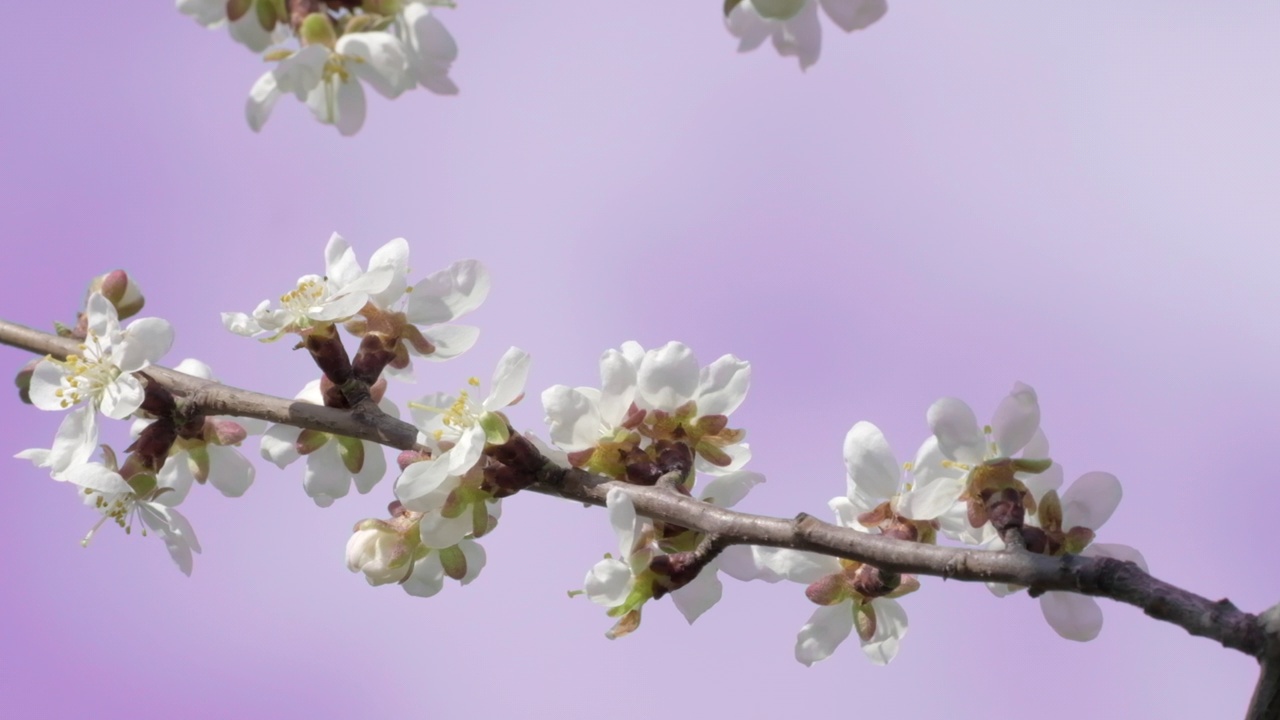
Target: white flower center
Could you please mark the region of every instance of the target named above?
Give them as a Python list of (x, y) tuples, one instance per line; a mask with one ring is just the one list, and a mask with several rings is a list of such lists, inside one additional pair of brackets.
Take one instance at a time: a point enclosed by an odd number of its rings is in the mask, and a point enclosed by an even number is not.
[[(470, 428), (478, 423), (480, 414), (470, 400), (470, 392), (465, 389), (460, 391), (455, 401), (447, 408), (440, 408), (414, 402), (409, 403), (409, 407), (435, 412), (441, 415), (441, 421), (447, 428), (460, 431)], [(436, 429), (433, 434), (436, 441), (441, 441), (445, 435), (445, 429)], [(478, 388), (480, 384), (479, 378), (472, 377), (467, 380), (469, 387)]]
[(53, 361), (61, 366), (66, 374), (63, 379), (64, 386), (55, 390), (55, 394), (60, 400), (60, 405), (64, 408), (68, 408), (88, 398), (96, 404), (107, 386), (114, 382), (121, 373), (120, 369), (105, 359), (108, 354), (100, 337), (90, 331), (84, 342), (78, 345), (82, 353), (78, 355), (70, 355), (63, 361)]
[(310, 276), (299, 281), (296, 288), (281, 296), (280, 300), (282, 307), (292, 314), (299, 316), (305, 316), (307, 310), (323, 303), (328, 294), (328, 288), (324, 278)]

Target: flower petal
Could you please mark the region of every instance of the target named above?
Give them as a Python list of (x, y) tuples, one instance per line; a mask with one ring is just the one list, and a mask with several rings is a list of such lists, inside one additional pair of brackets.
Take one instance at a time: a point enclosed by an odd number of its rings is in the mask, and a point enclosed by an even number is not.
[(917, 487), (903, 495), (900, 505), (900, 512), (906, 517), (916, 520), (931, 520), (942, 516), (954, 507), (965, 488), (965, 477), (949, 477), (941, 476), (927, 484)]
[(436, 94), (450, 95), (458, 93), (458, 88), (448, 76), (451, 65), (458, 55), (457, 45), (450, 33), (423, 3), (410, 3), (401, 11), (408, 29), (404, 38), (411, 70), (419, 84)]
[(786, 549), (759, 547), (755, 549), (756, 561), (763, 572), (760, 579), (767, 579), (769, 574), (795, 582), (807, 585), (817, 581), (828, 575), (841, 571), (842, 567), (837, 559), (811, 552)]
[(158, 487), (167, 487), (171, 490), (163, 494), (159, 499), (164, 506), (173, 507), (181, 503), (186, 497), (195, 482), (195, 478), (191, 471), (188, 452), (183, 451), (168, 457), (156, 476)]
[(1011, 457), (1025, 446), (1036, 434), (1039, 429), (1040, 413), (1037, 396), (1033, 388), (1018, 381), (1009, 395), (1002, 400), (995, 412), (992, 422), (992, 434), (1000, 456)]
[(388, 308), (404, 295), (407, 285), (406, 277), (410, 250), (407, 240), (403, 238), (395, 238), (377, 249), (370, 258), (369, 263), (370, 271), (379, 268), (389, 268), (391, 272), (391, 281), (385, 289), (372, 294), (371, 298), (379, 307)]
[(582, 391), (563, 385), (557, 385), (543, 391), (541, 398), (545, 411), (551, 441), (564, 450), (574, 452), (594, 446), (600, 438), (601, 420), (596, 403)]
[(1093, 598), (1075, 593), (1056, 591), (1049, 591), (1040, 597), (1040, 607), (1047, 622), (1059, 635), (1067, 639), (1082, 642), (1090, 641), (1098, 636), (1103, 624), (1103, 614), (1098, 604)]
[(637, 375), (639, 394), (649, 408), (672, 411), (692, 398), (698, 387), (700, 373), (697, 360), (689, 348), (679, 342), (669, 342), (661, 348), (648, 351), (641, 363)]
[(413, 463), (407, 466), (395, 483), (394, 490), (395, 495), (407, 509), (419, 512), (430, 512), (442, 506), (449, 493), (459, 485), (459, 477), (449, 475), (447, 461), (437, 457), (429, 460)]
[(415, 562), (412, 572), (402, 584), (402, 588), (409, 594), (419, 597), (432, 597), (442, 589), (445, 575), (443, 566), (439, 558), (439, 553), (433, 551), (423, 558)]
[(616, 428), (624, 421), (634, 401), (637, 381), (637, 366), (621, 352), (611, 349), (602, 354), (600, 364), (601, 386), (598, 400), (600, 420), (610, 428)]
[(847, 474), (847, 494), (850, 499), (858, 497), (865, 499), (863, 503), (854, 502), (859, 505), (867, 504), (873, 507), (880, 502), (892, 498), (898, 491), (901, 469), (888, 443), (880, 429), (870, 422), (860, 421), (853, 426), (846, 435), (843, 450)]
[(876, 618), (875, 632), (871, 639), (862, 643), (862, 650), (874, 664), (885, 665), (892, 661), (898, 652), (901, 639), (906, 635), (908, 627), (907, 615), (899, 602), (889, 598), (876, 598), (871, 601), (871, 606), (874, 610)]
[(700, 493), (700, 500), (725, 508), (733, 507), (755, 486), (765, 481), (765, 476), (760, 473), (749, 471), (737, 471), (713, 478)]
[(108, 468), (100, 463), (87, 463), (68, 469), (65, 474), (66, 480), (80, 487), (107, 495), (132, 493), (132, 489), (119, 473)]
[(449, 322), (479, 307), (487, 297), (491, 282), (486, 266), (475, 260), (464, 260), (452, 264), (448, 269), (437, 272), (418, 283), (410, 294), (406, 312), (407, 320), (416, 325), (426, 325)]
[(830, 656), (852, 631), (854, 624), (854, 615), (852, 602), (847, 600), (833, 605), (819, 607), (798, 633), (795, 654), (796, 659), (804, 665), (809, 666)]
[(739, 39), (738, 52), (748, 52), (757, 48), (768, 38), (772, 32), (774, 23), (763, 18), (755, 9), (750, 0), (744, 0), (732, 9), (725, 19), (726, 27), (733, 36)]
[(149, 318), (134, 320), (125, 330), (122, 344), (113, 348), (113, 362), (125, 373), (135, 372), (159, 360), (171, 348), (174, 337), (173, 329), (168, 321), (158, 318)]
[(839, 27), (846, 32), (864, 29), (882, 18), (887, 12), (887, 4), (885, 0), (820, 0), (821, 6), (829, 18)]
[(250, 128), (255, 132), (259, 132), (269, 118), (281, 94), (274, 71), (261, 75), (251, 88), (245, 104), (245, 118)]
[(483, 409), (491, 412), (499, 410), (512, 404), (523, 394), (530, 368), (531, 359), (528, 353), (513, 346), (500, 359), (491, 382), (489, 395), (482, 404)]
[(64, 379), (67, 374), (63, 366), (50, 358), (46, 357), (38, 362), (34, 368), (31, 378), (28, 393), (33, 405), (42, 410), (51, 411), (59, 411), (64, 410), (69, 406), (64, 404)]
[(301, 430), (291, 426), (280, 424), (273, 424), (264, 433), (260, 443), (260, 455), (282, 469), (298, 459), (300, 455), (296, 446)]
[(145, 398), (145, 392), (141, 382), (131, 374), (122, 374), (104, 387), (100, 401), (100, 409), (106, 415), (114, 419), (124, 419), (138, 409)]
[(376, 443), (361, 441), (364, 447), (364, 461), (360, 470), (352, 476), (353, 481), (359, 494), (368, 494), (381, 480), (385, 476), (387, 468), (385, 454), (382, 446)]
[(630, 567), (622, 561), (610, 557), (595, 563), (584, 579), (584, 589), (587, 596), (594, 603), (607, 607), (615, 607), (621, 605), (630, 594), (632, 577)]
[(723, 585), (719, 579), (716, 566), (717, 562), (713, 561), (701, 570), (697, 577), (682, 587), (670, 593), (671, 599), (688, 623), (692, 624), (704, 613), (717, 603), (723, 595)]
[(782, 57), (797, 57), (802, 71), (815, 63), (820, 58), (821, 46), (821, 26), (818, 16), (817, 3), (807, 1), (799, 12), (792, 18), (775, 26), (772, 36), (774, 47)]
[(637, 515), (632, 500), (626, 492), (617, 488), (613, 488), (608, 491), (606, 498), (606, 506), (610, 522), (618, 539), (621, 553), (624, 558), (629, 558), (634, 550)]
[(1081, 556), (1096, 557), (1106, 557), (1128, 562), (1132, 562), (1139, 566), (1144, 572), (1148, 572), (1148, 566), (1142, 553), (1135, 548), (1124, 544), (1110, 543), (1092, 543), (1081, 552)]
[(486, 565), (487, 559), (486, 552), (481, 544), (472, 540), (463, 540), (458, 545), (466, 562), (466, 574), (458, 581), (462, 586), (467, 585), (476, 579)]
[(352, 57), (358, 60), (343, 63), (344, 67), (365, 82), (370, 84), (378, 93), (388, 98), (396, 98), (411, 84), (408, 60), (401, 42), (394, 36), (385, 32), (358, 32), (343, 35), (336, 43), (335, 50), (340, 55)]
[(1117, 507), (1122, 497), (1122, 489), (1119, 481), (1114, 475), (1104, 472), (1090, 472), (1081, 476), (1066, 490), (1062, 497), (1063, 517), (1063, 528), (1068, 529), (1076, 526), (1097, 530), (1109, 519)]
[(732, 355), (724, 355), (705, 368), (701, 368), (696, 396), (699, 415), (729, 415), (740, 406), (748, 391), (751, 377), (751, 364)]
[(439, 325), (421, 333), (436, 349), (429, 355), (422, 356), (425, 361), (444, 361), (458, 356), (470, 349), (476, 342), (480, 332), (477, 327), (462, 325)]
[(932, 404), (927, 413), (928, 423), (937, 439), (939, 449), (948, 459), (967, 464), (977, 464), (983, 462), (985, 455), (985, 441), (973, 411), (964, 401), (955, 398), (945, 397)]
[(304, 491), (321, 507), (328, 507), (337, 498), (345, 497), (350, 491), (351, 475), (344, 465), (338, 451), (338, 443), (331, 440), (306, 456), (306, 471), (304, 477)]

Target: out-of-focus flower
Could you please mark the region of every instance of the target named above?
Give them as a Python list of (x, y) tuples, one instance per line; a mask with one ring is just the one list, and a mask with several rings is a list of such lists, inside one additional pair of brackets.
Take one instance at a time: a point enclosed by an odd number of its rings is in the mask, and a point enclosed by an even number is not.
[(727, 13), (726, 25), (731, 34), (739, 39), (739, 52), (746, 52), (756, 49), (767, 39), (772, 39), (775, 48), (782, 57), (797, 57), (802, 71), (817, 62), (821, 52), (822, 31), (818, 16), (819, 4), (828, 17), (846, 33), (866, 28), (883, 17), (887, 10), (886, 0), (742, 0)]

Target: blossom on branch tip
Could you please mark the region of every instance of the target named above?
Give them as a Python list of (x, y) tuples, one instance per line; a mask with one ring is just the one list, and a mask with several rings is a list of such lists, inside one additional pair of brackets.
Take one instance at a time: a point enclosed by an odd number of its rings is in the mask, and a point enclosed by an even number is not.
[(275, 341), (287, 333), (305, 334), (349, 319), (361, 311), (372, 297), (387, 290), (398, 275), (394, 263), (372, 266), (368, 271), (362, 271), (349, 244), (335, 232), (325, 246), (326, 275), (302, 275), (295, 288), (280, 297), (278, 307), (271, 307), (270, 300), (264, 300), (251, 314), (223, 312), (222, 319), (224, 326), (234, 333), (249, 337), (265, 336), (263, 341)]
[(355, 361), (358, 369), (366, 360), (378, 364), (383, 374), (405, 380), (412, 380), (411, 360), (415, 356), (431, 361), (443, 361), (455, 358), (471, 348), (479, 337), (479, 330), (473, 326), (448, 324), (454, 320), (478, 308), (487, 297), (491, 284), (487, 269), (476, 260), (459, 261), (409, 287), (404, 277), (408, 260), (408, 246), (401, 238), (389, 243), (403, 243), (403, 250), (396, 255), (375, 253), (369, 265), (395, 257), (397, 271), (387, 291), (372, 296), (358, 318), (350, 319), (343, 327), (362, 340), (360, 354)]
[[(261, 455), (282, 469), (302, 457), (307, 458), (303, 485), (306, 493), (321, 507), (329, 507), (336, 499), (347, 496), (353, 483), (359, 493), (366, 494), (381, 480), (387, 470), (382, 445), (345, 436), (281, 424), (273, 424), (266, 429), (261, 441)], [(307, 384), (294, 399), (310, 404), (323, 405), (320, 380), (315, 380)], [(397, 418), (400, 412), (390, 400), (376, 398), (380, 411)]]
[(935, 542), (938, 523), (933, 520), (915, 520), (902, 515), (899, 508), (911, 494), (909, 484), (902, 482), (904, 471), (912, 466), (899, 465), (881, 430), (871, 422), (861, 421), (851, 427), (845, 438), (843, 451), (846, 468), (846, 496), (831, 499), (828, 505), (837, 514), (839, 525), (867, 532), (872, 530), (901, 539), (931, 544)]
[[(1026, 451), (1047, 451), (1048, 445), (1039, 429), (1040, 411), (1034, 388), (1016, 382), (1013, 391), (999, 403), (991, 424), (979, 429), (974, 411), (964, 402), (955, 398), (941, 398), (929, 408), (927, 416), (933, 435), (921, 448), (912, 467), (915, 483), (909, 498), (904, 498), (902, 514), (917, 520), (939, 520), (944, 532), (951, 534), (954, 527), (940, 518), (956, 511), (958, 502), (962, 504), (970, 528), (979, 531), (976, 537), (966, 532), (962, 539), (972, 542), (988, 542), (992, 534), (988, 527), (988, 502), (1007, 492), (1016, 495), (1027, 512), (1034, 512), (1036, 497), (1052, 482), (1061, 477), (1056, 473), (1046, 473), (1053, 465), (1049, 459), (1030, 456)], [(1045, 474), (1042, 480), (1034, 479), (1037, 474)]]
[(701, 473), (729, 472), (740, 469), (750, 457), (749, 446), (742, 442), (746, 431), (728, 427), (728, 416), (741, 405), (749, 388), (751, 375), (751, 364), (732, 355), (724, 355), (706, 367), (701, 367), (691, 350), (682, 343), (670, 342), (660, 348), (648, 350), (638, 364), (635, 404), (647, 413), (639, 432), (656, 441), (673, 440), (689, 446), (694, 451), (696, 467)]
[(121, 330), (115, 306), (102, 293), (92, 293), (86, 305), (86, 334), (77, 353), (61, 361), (48, 356), (35, 365), (27, 392), (33, 404), (43, 410), (70, 410), (57, 432), (52, 448), (26, 450), (16, 455), (48, 469), (55, 478), (75, 466), (87, 461), (97, 443), (98, 435), (96, 413), (98, 409), (113, 419), (124, 419), (137, 410), (145, 398), (143, 382), (133, 375), (158, 360), (167, 352), (173, 342), (173, 330), (167, 321), (157, 318), (139, 318)]
[(739, 39), (738, 52), (747, 52), (756, 49), (767, 39), (771, 39), (776, 50), (782, 57), (796, 57), (803, 71), (818, 61), (821, 51), (822, 30), (818, 15), (819, 4), (830, 20), (847, 33), (866, 28), (880, 19), (887, 11), (886, 0), (741, 0), (725, 16), (726, 27), (732, 35)]

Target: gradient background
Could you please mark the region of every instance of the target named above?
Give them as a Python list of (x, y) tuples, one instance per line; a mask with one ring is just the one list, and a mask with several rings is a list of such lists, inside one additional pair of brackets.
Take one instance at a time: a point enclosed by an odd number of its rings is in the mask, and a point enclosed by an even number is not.
[[(532, 395), (552, 383), (594, 384), (599, 353), (626, 340), (689, 342), (704, 363), (728, 351), (753, 362), (755, 386), (734, 423), (749, 429), (757, 469), (770, 478), (741, 507), (775, 515), (816, 512), (844, 488), (840, 441), (853, 421), (873, 419), (903, 458), (925, 437), (924, 409), (940, 395), (962, 396), (985, 418), (1016, 379), (1039, 390), (1046, 429), (1069, 480), (1088, 470), (1111, 470), (1123, 480), (1127, 498), (1099, 538), (1141, 546), (1157, 576), (1256, 612), (1280, 600), (1274, 533), (1280, 490), (1274, 450), (1280, 422), (1280, 283), (1280, 58), (1277, 2), (895, 2), (884, 21), (850, 38), (828, 24), (822, 61), (804, 75), (768, 47), (741, 57), (719, 19), (720, 1), (655, 3), (471, 3), (441, 16), (461, 44), (457, 99), (413, 92), (392, 103), (373, 98), (363, 133), (345, 140), (287, 99), (259, 136), (244, 126), (242, 99), (265, 65), (222, 33), (206, 32), (165, 3), (72, 3), (55, 18), (31, 2), (5, 13), (12, 31), (0, 49), (0, 237), (5, 257), (0, 316), (39, 327), (72, 318), (89, 276), (122, 265), (145, 287), (149, 313), (171, 319), (179, 334), (168, 364), (196, 355), (230, 383), (290, 397), (313, 373), (305, 355), (228, 335), (217, 313), (248, 309), (322, 267), (322, 246), (333, 229), (350, 238), (362, 258), (395, 235), (410, 238), (416, 278), (466, 256), (485, 260), (495, 278), (478, 346), (461, 360), (426, 368), (402, 399), (488, 374), (509, 344), (533, 353)], [(341, 558), (353, 522), (384, 511), (392, 481), (321, 511), (300, 490), (301, 466), (265, 469), (240, 501), (197, 489), (183, 506), (206, 549), (189, 580), (174, 569), (159, 542), (105, 530), (86, 551), (77, 543), (96, 517), (69, 490), (23, 462), (6, 460), (0, 490), (0, 535), (7, 550), (0, 590), (0, 714), (12, 717), (818, 717), (990, 717), (995, 707), (1018, 707), (1035, 717), (1217, 718), (1242, 716), (1256, 673), (1254, 661), (1110, 602), (1102, 637), (1084, 646), (1057, 638), (1025, 595), (997, 601), (983, 587), (931, 580), (906, 602), (912, 629), (892, 667), (870, 666), (853, 642), (809, 670), (793, 661), (794, 635), (813, 609), (797, 586), (727, 583), (723, 602), (691, 628), (665, 601), (649, 606), (640, 632), (616, 643), (602, 637), (612, 622), (595, 605), (564, 597), (614, 541), (603, 513), (536, 495), (509, 500), (481, 579), (424, 601), (348, 574)], [(0, 457), (48, 443), (61, 417), (26, 407), (2, 393)], [(518, 426), (541, 427), (541, 407), (531, 401), (513, 412)], [(0, 347), (0, 366), (16, 370), (28, 356)]]

